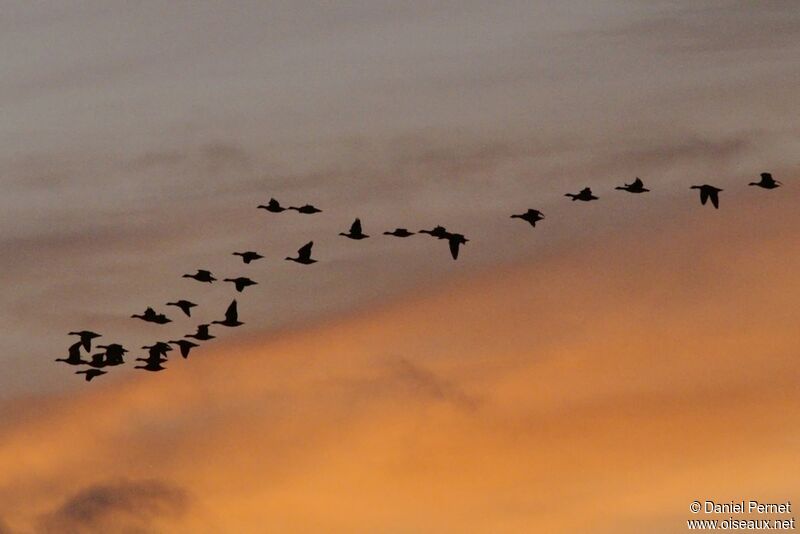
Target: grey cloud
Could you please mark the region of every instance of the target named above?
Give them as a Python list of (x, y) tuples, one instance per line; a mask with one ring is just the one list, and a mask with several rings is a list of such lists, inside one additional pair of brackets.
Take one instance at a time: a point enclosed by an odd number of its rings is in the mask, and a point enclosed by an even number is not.
[(42, 516), (39, 522), (41, 533), (76, 534), (102, 532), (116, 532), (129, 534), (152, 532), (158, 519), (178, 518), (188, 510), (189, 498), (186, 491), (174, 485), (159, 480), (144, 480), (138, 481), (120, 480), (95, 485), (85, 488), (66, 500), (56, 509)]

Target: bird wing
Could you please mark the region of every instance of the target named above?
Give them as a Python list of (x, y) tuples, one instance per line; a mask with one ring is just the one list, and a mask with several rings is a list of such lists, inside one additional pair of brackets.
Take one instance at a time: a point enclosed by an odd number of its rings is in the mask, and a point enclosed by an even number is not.
[(709, 194), (712, 203), (715, 208), (718, 209), (719, 207), (719, 203), (718, 192), (714, 191)]
[(701, 200), (701, 204), (704, 205), (708, 202), (709, 194), (707, 190), (703, 189), (701, 189), (700, 194)]
[(68, 351), (69, 357), (74, 358), (80, 358), (80, 349), (83, 344), (80, 340), (69, 347)]
[(350, 233), (355, 235), (359, 235), (362, 234), (362, 229), (361, 222), (359, 218), (356, 218), (352, 224), (350, 228)]
[(231, 322), (237, 322), (238, 319), (237, 303), (235, 299), (229, 306), (225, 313), (226, 321)]
[(638, 188), (639, 187), (643, 187), (643, 183), (641, 179), (638, 176), (631, 185)]
[(580, 191), (581, 196), (582, 195), (591, 195), (591, 189), (588, 187), (585, 188)]
[(459, 251), (459, 247), (461, 243), (458, 239), (454, 237), (449, 237), (449, 246), (451, 254), (454, 260), (457, 259)]
[(299, 249), (298, 250), (298, 254), (299, 258), (304, 259), (309, 259), (311, 255), (311, 251), (313, 246), (313, 241), (311, 241)]

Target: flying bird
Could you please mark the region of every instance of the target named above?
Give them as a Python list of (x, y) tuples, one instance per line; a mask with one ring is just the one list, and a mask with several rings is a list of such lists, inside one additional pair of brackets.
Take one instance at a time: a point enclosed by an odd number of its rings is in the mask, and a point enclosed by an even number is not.
[(116, 343), (114, 343), (107, 345), (98, 345), (97, 348), (104, 349), (105, 363), (110, 366), (120, 365), (124, 364), (124, 355), (129, 351), (121, 345)]
[(357, 240), (368, 238), (369, 236), (363, 233), (360, 219), (356, 218), (352, 224), (348, 233), (340, 232), (339, 235), (347, 237), (350, 239)]
[(317, 260), (311, 258), (312, 247), (314, 243), (315, 242), (311, 241), (297, 250), (298, 258), (286, 257), (285, 260), (293, 261), (301, 264), (308, 265), (317, 262)]
[(263, 209), (273, 213), (278, 213), (282, 212), (286, 210), (286, 208), (282, 207), (278, 201), (271, 197), (267, 205), (259, 205), (258, 208)]
[(201, 282), (213, 283), (216, 280), (210, 271), (206, 270), (199, 269), (194, 275), (189, 274), (185, 274), (181, 277), (186, 278), (191, 278)]
[(209, 333), (209, 324), (201, 324), (197, 326), (197, 330), (195, 334), (184, 335), (185, 338), (192, 338), (201, 341), (205, 341), (210, 340), (215, 338), (215, 336)]
[(130, 317), (140, 319), (146, 322), (150, 322), (163, 325), (171, 322), (171, 320), (163, 314), (157, 313), (152, 307), (148, 307), (143, 314), (134, 314)]
[(234, 284), (237, 292), (242, 292), (245, 288), (253, 285), (257, 285), (257, 282), (245, 277), (240, 277), (232, 279), (228, 278), (224, 279), (225, 282), (235, 283)]
[(247, 251), (245, 252), (234, 252), (233, 255), (240, 256), (244, 264), (249, 264), (253, 261), (260, 259), (264, 257), (258, 253), (253, 251)]
[(710, 199), (715, 209), (719, 209), (719, 202), (718, 193), (724, 190), (710, 185), (705, 184), (700, 186), (696, 185), (692, 185), (690, 189), (698, 189), (700, 192), (700, 196), (701, 204), (705, 205), (709, 199)]
[(105, 367), (109, 365), (105, 358), (105, 353), (98, 353), (91, 356), (91, 360), (85, 363), (93, 368), (99, 369)]
[(460, 245), (465, 245), (469, 241), (464, 235), (456, 233), (449, 233), (444, 238), (448, 240), (450, 250), (453, 260), (455, 260), (458, 258), (459, 250)]
[(84, 349), (87, 352), (91, 351), (91, 341), (96, 338), (101, 337), (101, 335), (91, 331), (84, 330), (82, 331), (69, 332), (68, 335), (72, 335), (79, 336)]
[(408, 237), (415, 234), (411, 232), (404, 228), (396, 228), (396, 230), (383, 232), (384, 235), (389, 235), (402, 238)]
[(152, 372), (157, 372), (167, 369), (160, 364), (165, 363), (166, 360), (157, 360), (144, 359), (138, 358), (137, 360), (146, 362), (145, 365), (140, 365), (134, 366), (134, 369), (141, 369)]
[(315, 214), (323, 211), (309, 204), (307, 204), (299, 207), (289, 207), (288, 209), (297, 211), (302, 214)]
[(82, 346), (82, 342), (78, 341), (72, 345), (68, 348), (68, 356), (65, 358), (58, 358), (54, 360), (57, 362), (63, 362), (69, 365), (80, 365), (89, 363), (81, 358), (80, 350)]
[(624, 186), (619, 186), (614, 189), (619, 190), (623, 190), (632, 193), (640, 193), (649, 192), (650, 190), (645, 188), (642, 181), (639, 177), (635, 177), (637, 178), (630, 184), (624, 184)]
[(168, 342), (178, 346), (180, 350), (181, 354), (184, 359), (188, 358), (190, 352), (192, 348), (198, 347), (199, 345), (193, 342), (189, 341), (185, 339), (179, 340), (173, 340)]
[(169, 302), (165, 305), (178, 307), (187, 317), (191, 317), (191, 309), (198, 305), (187, 300), (182, 299), (174, 302)]
[(751, 182), (747, 185), (752, 186), (757, 186), (766, 189), (774, 189), (779, 187), (783, 184), (780, 182), (775, 180), (770, 172), (765, 172), (760, 174), (761, 178), (759, 182)]
[(91, 382), (95, 377), (103, 375), (108, 372), (93, 368), (91, 369), (76, 371), (75, 374), (81, 374), (85, 375), (85, 382)]
[(570, 197), (574, 201), (578, 200), (586, 202), (599, 199), (595, 196), (594, 196), (590, 188), (586, 187), (576, 194), (570, 193), (565, 194), (565, 196)]
[(543, 220), (545, 217), (543, 213), (538, 210), (533, 209), (529, 209), (524, 213), (511, 215), (510, 218), (518, 218), (528, 222), (531, 226), (535, 227), (536, 222)]
[(447, 230), (442, 226), (438, 225), (429, 231), (424, 229), (419, 231), (419, 233), (426, 234), (442, 239), (446, 238), (448, 234)]
[(222, 321), (212, 321), (212, 324), (217, 324), (228, 327), (235, 327), (240, 326), (244, 324), (238, 320), (237, 302), (234, 299), (227, 309), (225, 313), (225, 319)]

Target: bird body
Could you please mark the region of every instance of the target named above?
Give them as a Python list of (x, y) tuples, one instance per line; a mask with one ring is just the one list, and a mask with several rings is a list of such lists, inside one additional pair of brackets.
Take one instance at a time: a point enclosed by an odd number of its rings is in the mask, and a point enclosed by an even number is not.
[(180, 299), (179, 301), (165, 303), (167, 304), (165, 305), (178, 307), (187, 317), (191, 317), (191, 309), (198, 305), (187, 300)]
[(528, 222), (531, 226), (535, 227), (536, 222), (543, 220), (545, 218), (542, 212), (538, 210), (533, 209), (529, 209), (524, 213), (511, 215), (510, 218), (518, 218)]
[(348, 233), (340, 232), (339, 235), (344, 236), (350, 239), (357, 240), (368, 238), (369, 236), (363, 233), (360, 219), (356, 218), (352, 224)]
[(134, 314), (130, 317), (140, 319), (146, 322), (151, 322), (157, 324), (166, 324), (171, 322), (171, 320), (163, 314), (158, 313), (152, 308), (148, 307), (143, 314)]
[(645, 188), (642, 181), (639, 177), (635, 177), (637, 178), (630, 184), (624, 184), (624, 186), (619, 186), (614, 189), (623, 190), (632, 193), (640, 193), (649, 192), (650, 190)]
[(105, 363), (110, 366), (114, 366), (124, 364), (124, 355), (129, 351), (119, 344), (113, 343), (108, 345), (98, 345), (97, 348), (104, 349)]
[(323, 211), (309, 204), (307, 204), (299, 207), (289, 207), (288, 209), (297, 211), (302, 214), (314, 214), (319, 213)]
[(700, 196), (701, 204), (705, 205), (710, 198), (711, 202), (715, 209), (719, 209), (719, 200), (718, 193), (724, 190), (710, 185), (705, 184), (700, 186), (696, 185), (692, 185), (690, 189), (698, 189), (700, 192)]
[(242, 292), (245, 288), (253, 285), (257, 285), (257, 282), (245, 277), (239, 277), (232, 279), (228, 278), (224, 279), (225, 282), (229, 282), (234, 284), (237, 292)]
[(759, 182), (751, 182), (747, 185), (752, 186), (757, 186), (766, 189), (774, 189), (780, 187), (781, 182), (777, 181), (773, 178), (771, 173), (765, 172), (760, 174), (761, 178)]
[(240, 326), (244, 324), (238, 320), (238, 316), (237, 303), (234, 299), (227, 309), (225, 313), (225, 319), (222, 321), (212, 321), (212, 324), (217, 324), (228, 327), (235, 327)]
[(199, 345), (195, 343), (185, 339), (180, 339), (182, 340), (177, 340), (169, 341), (170, 344), (173, 344), (178, 346), (180, 350), (181, 354), (184, 359), (188, 358), (190, 352), (192, 348), (198, 347)]
[(65, 358), (58, 358), (54, 360), (57, 362), (63, 362), (69, 365), (80, 365), (89, 363), (81, 358), (80, 350), (83, 345), (80, 340), (72, 345), (68, 349), (68, 356)]
[(68, 335), (72, 335), (79, 336), (84, 349), (87, 352), (91, 350), (91, 341), (96, 338), (101, 337), (101, 335), (91, 331), (83, 330), (81, 331), (69, 332)]
[(590, 188), (586, 187), (576, 194), (568, 193), (564, 195), (571, 198), (573, 202), (574, 201), (578, 200), (587, 202), (599, 199), (597, 196), (594, 196)]
[(263, 258), (263, 256), (256, 252), (252, 251), (247, 251), (245, 252), (234, 252), (233, 255), (240, 256), (244, 264), (249, 264), (253, 261)]
[(419, 231), (419, 233), (426, 234), (442, 239), (446, 238), (447, 234), (448, 234), (447, 230), (442, 226), (438, 225), (431, 230), (426, 230), (424, 229)]
[(191, 278), (196, 280), (200, 282), (212, 283), (217, 280), (210, 271), (206, 270), (199, 269), (194, 275), (188, 274), (184, 274), (182, 278)]
[(210, 340), (215, 338), (215, 336), (209, 333), (210, 324), (201, 324), (197, 326), (197, 330), (195, 334), (184, 335), (185, 338), (192, 338), (201, 341), (205, 341)]
[(450, 250), (453, 260), (455, 260), (458, 258), (459, 250), (460, 245), (464, 245), (469, 241), (464, 235), (456, 233), (449, 233), (446, 237), (448, 241)]
[(278, 213), (282, 212), (286, 210), (286, 208), (282, 207), (279, 202), (275, 198), (271, 198), (268, 203), (269, 204), (263, 205), (259, 205), (258, 208), (266, 210), (273, 213)]
[(408, 237), (415, 234), (411, 232), (404, 228), (397, 228), (392, 231), (387, 231), (382, 234), (389, 235), (402, 238)]
[(297, 252), (298, 256), (297, 258), (287, 257), (284, 259), (287, 260), (306, 265), (312, 264), (317, 262), (317, 260), (311, 258), (311, 254), (314, 243), (312, 240), (305, 245), (300, 248)]
[(89, 382), (93, 379), (99, 376), (106, 374), (106, 372), (99, 369), (88, 369), (86, 370), (80, 370), (75, 372), (75, 374), (83, 374), (85, 377), (85, 382)]

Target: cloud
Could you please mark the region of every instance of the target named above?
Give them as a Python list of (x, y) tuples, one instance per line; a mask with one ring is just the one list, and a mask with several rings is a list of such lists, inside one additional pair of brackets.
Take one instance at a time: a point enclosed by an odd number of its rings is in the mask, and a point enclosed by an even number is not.
[(41, 532), (56, 534), (75, 534), (101, 532), (138, 533), (150, 532), (159, 520), (179, 517), (187, 511), (188, 499), (187, 494), (184, 490), (166, 482), (155, 480), (119, 480), (89, 486), (70, 497), (56, 509), (44, 515), (39, 522)]

